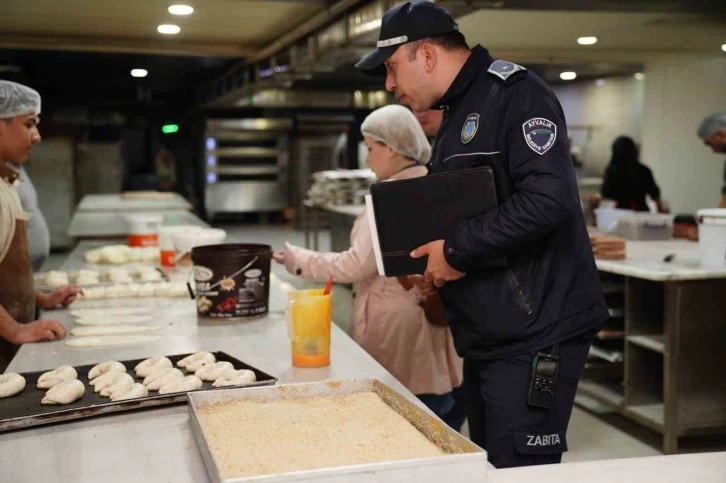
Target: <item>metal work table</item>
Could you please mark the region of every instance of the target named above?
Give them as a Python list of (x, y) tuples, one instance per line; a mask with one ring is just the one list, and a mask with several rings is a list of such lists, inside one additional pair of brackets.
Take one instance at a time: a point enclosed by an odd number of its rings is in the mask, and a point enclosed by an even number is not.
[[(128, 232), (128, 227), (123, 217), (126, 213), (114, 211), (87, 211), (77, 210), (74, 214), (68, 228), (68, 235), (74, 238), (98, 238), (121, 237), (126, 236)], [(162, 215), (162, 225), (170, 226), (177, 225), (194, 225), (206, 228), (210, 226), (190, 211), (177, 209), (161, 211), (144, 211), (144, 214)]]
[[(622, 362), (609, 364), (606, 377), (585, 378), (579, 385), (580, 392), (597, 399), (626, 417), (663, 435), (663, 451), (668, 454), (678, 452), (678, 437), (726, 432), (726, 387), (723, 383), (723, 374), (726, 369), (726, 268), (700, 267), (698, 243), (682, 240), (646, 242), (627, 242), (627, 259), (619, 261), (598, 260), (597, 265), (603, 279), (608, 303), (619, 307), (614, 316), (625, 332), (619, 337), (623, 342)], [(664, 261), (665, 255), (676, 255), (669, 263)]]
[(183, 210), (192, 210), (192, 205), (183, 197), (177, 193), (169, 193), (170, 196), (166, 199), (151, 199), (125, 198), (120, 194), (90, 194), (84, 196), (77, 206), (77, 211), (105, 211), (121, 212), (156, 211)]
[(318, 251), (318, 232), (320, 223), (320, 211), (328, 212), (330, 220), (331, 244), (331, 251), (336, 252), (344, 251), (350, 247), (349, 238), (352, 227), (355, 220), (365, 209), (365, 205), (315, 205), (311, 201), (307, 200), (303, 202), (304, 211), (303, 218), (304, 216), (303, 224), (305, 231), (305, 247)]

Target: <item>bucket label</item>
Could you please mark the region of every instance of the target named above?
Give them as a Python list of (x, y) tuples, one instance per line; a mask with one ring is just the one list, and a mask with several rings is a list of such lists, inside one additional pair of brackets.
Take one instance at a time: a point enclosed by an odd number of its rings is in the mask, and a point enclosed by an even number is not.
[(241, 318), (263, 315), (268, 312), (269, 300), (269, 281), (271, 252), (257, 254), (253, 254), (247, 259), (237, 256), (233, 263), (229, 262), (221, 265), (222, 257), (207, 258), (200, 260), (196, 259), (197, 255), (193, 251), (192, 258), (196, 261), (193, 272), (196, 291), (196, 302), (199, 316), (214, 319)]

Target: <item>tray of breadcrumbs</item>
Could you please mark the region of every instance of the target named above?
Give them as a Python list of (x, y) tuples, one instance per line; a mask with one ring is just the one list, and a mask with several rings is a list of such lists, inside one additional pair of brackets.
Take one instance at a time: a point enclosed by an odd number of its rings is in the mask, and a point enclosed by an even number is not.
[(486, 452), (377, 379), (359, 379), (253, 388), (189, 393), (190, 423), (211, 480), (216, 483), (317, 481), (354, 483), (375, 481), (418, 482), (428, 478), (444, 481), (486, 481)]

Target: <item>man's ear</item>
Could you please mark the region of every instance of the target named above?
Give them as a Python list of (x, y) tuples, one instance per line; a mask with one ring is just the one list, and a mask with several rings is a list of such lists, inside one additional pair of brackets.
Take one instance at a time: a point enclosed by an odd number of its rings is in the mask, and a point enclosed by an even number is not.
[(424, 42), (420, 48), (419, 55), (421, 55), (424, 62), (425, 71), (430, 73), (434, 68), (436, 64), (437, 58), (438, 53), (436, 47), (432, 43), (428, 42)]

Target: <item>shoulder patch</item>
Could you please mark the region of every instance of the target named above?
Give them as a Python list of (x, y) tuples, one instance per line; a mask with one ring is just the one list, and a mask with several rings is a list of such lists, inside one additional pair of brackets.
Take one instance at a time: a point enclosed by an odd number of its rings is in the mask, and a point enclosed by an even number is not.
[(475, 136), (478, 130), (479, 125), (480, 115), (476, 113), (473, 113), (468, 115), (462, 128), (461, 135), (461, 142), (464, 144), (468, 144)]
[(522, 128), (525, 141), (529, 148), (537, 154), (542, 155), (551, 149), (555, 142), (557, 137), (557, 128), (556, 124), (544, 118), (534, 118), (523, 123)]
[(501, 60), (495, 60), (490, 66), (488, 70), (489, 73), (494, 75), (505, 81), (513, 74), (520, 71), (527, 71), (524, 67), (513, 63)]

